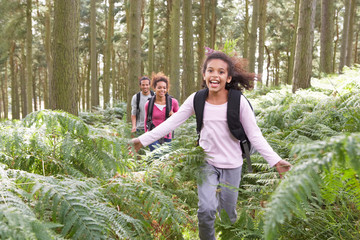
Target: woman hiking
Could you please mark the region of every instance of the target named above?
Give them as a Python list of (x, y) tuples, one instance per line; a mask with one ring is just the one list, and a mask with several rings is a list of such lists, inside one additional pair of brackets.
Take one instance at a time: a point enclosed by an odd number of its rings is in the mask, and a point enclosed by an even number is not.
[[(202, 70), (204, 83), (208, 91), (203, 114), (203, 122), (201, 130), (199, 144), (207, 154), (206, 162), (202, 169), (204, 173), (204, 179), (198, 185), (198, 214), (199, 234), (200, 240), (211, 240), (215, 239), (215, 234), (214, 223), (217, 211), (224, 209), (233, 223), (236, 221), (236, 207), (238, 195), (238, 191), (233, 189), (239, 187), (241, 178), (241, 171), (243, 163), (242, 151), (239, 145), (239, 140), (233, 137), (229, 129), (227, 121), (227, 112), (228, 94), (230, 89), (240, 89), (240, 86), (246, 89), (251, 88), (251, 83), (254, 79), (254, 74), (247, 73), (243, 69), (241, 60), (235, 57), (230, 57), (224, 53), (218, 51), (214, 51), (208, 55), (204, 62)], [(267, 161), (271, 167), (275, 166), (281, 177), (283, 173), (289, 170), (291, 165), (277, 154), (266, 141), (256, 123), (256, 119), (250, 106), (244, 96), (241, 95), (240, 108), (240, 121), (249, 140), (256, 149)], [(194, 100), (195, 92), (185, 100), (178, 112), (174, 114), (158, 127), (132, 140), (135, 150), (138, 151), (142, 146), (146, 146), (175, 129), (188, 119), (194, 112)]]

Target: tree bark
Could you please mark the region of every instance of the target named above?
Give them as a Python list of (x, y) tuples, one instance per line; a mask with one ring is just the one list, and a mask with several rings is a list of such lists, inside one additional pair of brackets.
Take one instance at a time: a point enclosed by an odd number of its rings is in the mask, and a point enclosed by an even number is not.
[(114, 0), (109, 0), (109, 6), (107, 20), (107, 30), (104, 59), (104, 71), (103, 86), (104, 106), (105, 109), (106, 105), (106, 104), (110, 104), (110, 77), (111, 59), (112, 39), (113, 26), (114, 18), (113, 9), (114, 11)]
[(202, 65), (205, 55), (205, 34), (206, 34), (205, 30), (206, 24), (206, 15), (205, 0), (200, 0), (200, 18), (199, 31), (198, 50), (198, 54), (197, 73), (197, 89), (201, 89), (202, 84), (203, 80), (202, 71)]
[(149, 31), (149, 43), (148, 60), (148, 76), (151, 76), (152, 73), (154, 68), (154, 28), (154, 0), (150, 0), (150, 4), (149, 6), (150, 12)]
[(257, 84), (260, 88), (262, 85), (262, 79), (264, 60), (264, 48), (266, 35), (265, 31), (267, 6), (267, 0), (260, 0), (260, 4), (259, 27), (259, 46), (258, 65), (258, 76), (259, 76)]
[(173, 1), (172, 5), (170, 18), (171, 26), (171, 39), (170, 60), (171, 58), (170, 65), (170, 80), (172, 85), (171, 92), (174, 97), (179, 100), (181, 95), (180, 88), (180, 0), (176, 0), (178, 1)]
[(246, 0), (245, 3), (245, 17), (244, 24), (245, 22), (244, 31), (244, 35), (243, 52), (243, 58), (248, 58), (249, 46), (249, 28), (248, 30), (249, 22), (249, 0)]
[(322, 0), (321, 7), (321, 25), (320, 48), (320, 71), (325, 73), (327, 74), (332, 73), (332, 52), (333, 48), (334, 26), (334, 1)]
[(53, 60), (53, 85), (52, 83), (53, 104), (52, 109), (57, 109), (66, 111), (74, 115), (78, 115), (78, 107), (77, 96), (76, 96), (78, 88), (78, 53), (79, 15), (79, 0), (65, 0), (61, 1), (55, 1), (54, 10), (54, 28), (53, 33), (54, 37)]
[(340, 55), (339, 68), (339, 73), (342, 73), (342, 70), (345, 64), (346, 59), (347, 47), (349, 32), (350, 13), (351, 5), (351, 0), (345, 0), (345, 11), (344, 16), (343, 27), (341, 43)]
[(20, 81), (21, 101), (21, 117), (24, 118), (28, 113), (27, 106), (28, 108), (27, 100), (28, 102), (28, 82), (26, 76), (26, 67), (27, 63), (25, 53), (24, 45), (22, 42), (21, 47), (21, 55), (20, 74)]
[(292, 90), (294, 94), (298, 89), (305, 89), (310, 87), (311, 76), (312, 70), (312, 51), (314, 34), (313, 34), (315, 19), (316, 0), (300, 0), (300, 10), (299, 19), (296, 48), (293, 79), (293, 85)]
[(91, 0), (91, 4), (90, 23), (90, 50), (91, 58), (90, 56), (91, 66), (91, 107), (95, 107), (100, 105), (99, 97), (99, 84), (97, 76), (97, 62), (96, 41), (96, 0)]
[(185, 90), (185, 94), (182, 97), (181, 103), (193, 92), (195, 87), (194, 76), (194, 64), (193, 43), (193, 39), (192, 16), (192, 0), (184, 0), (183, 3), (183, 51), (184, 49), (183, 56), (183, 80), (182, 85)]
[(16, 45), (15, 41), (12, 41), (9, 53), (10, 74), (11, 78), (11, 109), (12, 119), (20, 119), (19, 105), (19, 101), (18, 86), (17, 79), (15, 73), (15, 60), (14, 58)]
[(7, 119), (8, 119), (8, 69), (7, 71), (8, 65), (8, 61), (5, 61), (4, 65), (5, 71), (4, 79), (3, 84), (3, 94), (2, 92), (3, 100), (3, 104), (4, 118)]
[(250, 39), (249, 52), (249, 58), (248, 56), (249, 62), (249, 71), (251, 72), (255, 72), (255, 64), (256, 60), (255, 56), (257, 41), (257, 30), (258, 26), (259, 6), (259, 1), (261, 0), (253, 0), (253, 11), (251, 27)]
[(141, 28), (141, 0), (130, 0), (129, 22), (129, 45), (128, 68), (128, 85), (129, 87), (127, 93), (127, 120), (130, 121), (131, 103), (132, 96), (138, 91), (138, 79), (141, 74), (141, 44), (140, 46), (141, 40), (141, 36), (140, 32)]
[(352, 62), (352, 58), (353, 54), (352, 49), (353, 46), (354, 30), (355, 12), (356, 8), (356, 2), (355, 0), (351, 0), (350, 7), (349, 27), (348, 32), (348, 39), (347, 45), (345, 65), (349, 67), (351, 66)]
[(217, 0), (211, 0), (210, 9), (211, 12), (210, 13), (210, 48), (213, 49), (215, 48), (216, 38), (216, 23), (217, 19), (216, 16)]
[(27, 76), (26, 83), (26, 91), (27, 103), (26, 114), (32, 112), (33, 87), (32, 70), (32, 16), (31, 18), (32, 10), (32, 0), (27, 0), (26, 17), (27, 32), (26, 33), (26, 78)]
[(289, 62), (288, 65), (287, 84), (292, 84), (293, 76), (294, 64), (296, 45), (297, 33), (299, 14), (299, 10), (300, 0), (295, 0), (295, 5), (294, 20), (293, 25), (294, 23), (294, 28), (293, 35), (291, 41)]
[(46, 0), (47, 11), (45, 13), (45, 52), (46, 56), (47, 72), (47, 88), (45, 99), (45, 108), (48, 109), (52, 107), (51, 103), (52, 101), (50, 96), (52, 96), (51, 90), (53, 71), (53, 66), (52, 61), (53, 61), (51, 53), (51, 17), (50, 19), (52, 9), (50, 0)]

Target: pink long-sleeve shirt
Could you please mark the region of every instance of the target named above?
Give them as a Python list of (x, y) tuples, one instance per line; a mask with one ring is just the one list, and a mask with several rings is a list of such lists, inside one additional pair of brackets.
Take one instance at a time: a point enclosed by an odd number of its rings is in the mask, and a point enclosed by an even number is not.
[[(230, 169), (240, 167), (243, 163), (242, 152), (240, 146), (239, 140), (232, 136), (227, 123), (227, 103), (219, 105), (215, 105), (205, 102), (202, 128), (200, 134), (200, 139), (199, 144), (207, 154), (207, 162), (212, 165), (218, 168)], [(282, 159), (271, 147), (263, 136), (261, 131), (257, 125), (255, 117), (252, 110), (244, 96), (241, 96), (240, 109), (240, 120), (243, 126), (245, 132), (250, 142), (269, 164), (272, 167)], [(187, 98), (178, 111), (169, 118), (163, 123), (151, 131), (140, 136), (139, 139), (143, 146), (148, 145), (175, 129), (188, 119), (194, 112), (193, 101), (195, 92)]]
[[(152, 122), (156, 128), (158, 126), (166, 120), (166, 107), (165, 107), (161, 110), (154, 104), (153, 110), (152, 121)], [(171, 112), (172, 110), (175, 114), (179, 109), (179, 106), (178, 101), (174, 98), (172, 98), (172, 107)], [(148, 100), (145, 104), (145, 132), (149, 131), (148, 130), (146, 125), (149, 101)], [(172, 138), (171, 133), (171, 131), (164, 135), (159, 138), (163, 137), (169, 139), (171, 139)]]

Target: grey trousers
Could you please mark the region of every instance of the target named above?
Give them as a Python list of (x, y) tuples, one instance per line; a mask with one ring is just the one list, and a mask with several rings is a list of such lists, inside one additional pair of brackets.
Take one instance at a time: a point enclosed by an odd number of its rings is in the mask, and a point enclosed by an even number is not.
[(232, 186), (238, 188), (241, 180), (241, 167), (233, 169), (220, 169), (208, 164), (206, 164), (203, 169), (205, 175), (203, 181), (198, 186), (198, 198), (199, 196), (198, 209), (199, 234), (200, 240), (215, 240), (215, 232), (214, 225), (217, 209), (219, 212), (224, 209), (233, 223), (236, 221), (237, 214), (236, 213), (236, 207), (238, 195), (238, 191), (224, 186), (219, 186), (219, 184)]

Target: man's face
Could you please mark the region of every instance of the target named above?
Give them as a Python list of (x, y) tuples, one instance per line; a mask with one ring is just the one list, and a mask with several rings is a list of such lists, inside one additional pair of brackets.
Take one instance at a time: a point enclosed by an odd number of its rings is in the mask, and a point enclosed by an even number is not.
[(150, 87), (150, 81), (146, 79), (145, 79), (141, 81), (140, 88), (143, 94), (146, 95), (149, 93)]

